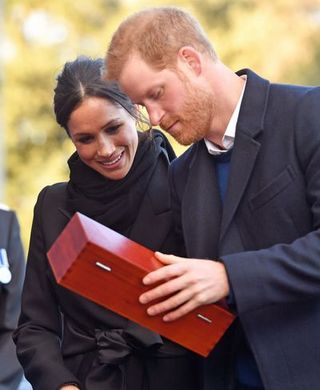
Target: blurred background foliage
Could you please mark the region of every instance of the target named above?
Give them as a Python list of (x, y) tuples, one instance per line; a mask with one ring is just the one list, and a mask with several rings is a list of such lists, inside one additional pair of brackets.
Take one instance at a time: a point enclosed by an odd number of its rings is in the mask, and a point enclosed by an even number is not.
[[(146, 6), (169, 5), (180, 6), (190, 11), (199, 19), (223, 61), (234, 70), (248, 66), (272, 81), (299, 84), (320, 84), (320, 0), (198, 0), (156, 1), (151, 2), (140, 0), (76, 0), (0, 0), (0, 137), (1, 169), (4, 173), (1, 178), (1, 200), (17, 211), (24, 244), (27, 251), (34, 204), (38, 193), (45, 185), (68, 179), (67, 159), (73, 149), (63, 130), (55, 123), (52, 107), (52, 99), (56, 76), (65, 62), (81, 54), (97, 57), (103, 57), (112, 33), (122, 19), (129, 14)], [(183, 149), (175, 144), (177, 152), (181, 153)]]

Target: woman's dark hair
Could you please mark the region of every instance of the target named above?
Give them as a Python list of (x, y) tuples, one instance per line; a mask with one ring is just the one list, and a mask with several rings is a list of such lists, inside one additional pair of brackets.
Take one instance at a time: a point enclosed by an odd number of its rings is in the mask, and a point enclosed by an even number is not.
[(104, 63), (102, 59), (92, 59), (85, 56), (81, 56), (74, 60), (65, 64), (62, 71), (57, 77), (57, 84), (54, 90), (54, 110), (57, 123), (65, 129), (69, 135), (69, 132), (67, 124), (70, 118), (71, 113), (88, 97), (97, 97), (105, 99), (116, 105), (120, 105), (134, 118), (138, 121), (142, 120), (136, 108), (127, 95), (123, 93), (117, 83), (105, 81), (101, 79), (101, 73)]

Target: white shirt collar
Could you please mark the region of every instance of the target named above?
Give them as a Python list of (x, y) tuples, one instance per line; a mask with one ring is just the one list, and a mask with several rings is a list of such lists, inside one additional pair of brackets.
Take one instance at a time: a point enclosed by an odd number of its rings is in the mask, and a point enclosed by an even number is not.
[(239, 113), (244, 93), (246, 84), (246, 76), (245, 81), (241, 94), (234, 111), (227, 126), (226, 130), (222, 139), (222, 144), (225, 149), (221, 149), (213, 143), (205, 138), (204, 141), (208, 150), (209, 154), (216, 155), (224, 153), (231, 149), (233, 147), (234, 143), (237, 121), (238, 121)]

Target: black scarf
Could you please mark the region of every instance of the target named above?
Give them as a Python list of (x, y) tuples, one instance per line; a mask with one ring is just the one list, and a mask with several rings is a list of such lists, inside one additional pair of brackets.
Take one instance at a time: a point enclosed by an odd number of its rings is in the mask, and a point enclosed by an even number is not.
[(67, 186), (67, 208), (72, 213), (78, 211), (84, 214), (122, 234), (129, 236), (131, 228), (136, 218), (146, 190), (148, 183), (157, 164), (160, 158), (172, 158), (172, 150), (168, 144), (164, 135), (155, 130), (151, 138), (146, 134), (139, 133), (139, 141), (137, 151), (131, 168), (128, 174), (122, 180), (111, 180), (106, 178), (99, 173), (83, 163), (76, 152), (69, 158), (68, 163), (70, 170), (70, 179)]

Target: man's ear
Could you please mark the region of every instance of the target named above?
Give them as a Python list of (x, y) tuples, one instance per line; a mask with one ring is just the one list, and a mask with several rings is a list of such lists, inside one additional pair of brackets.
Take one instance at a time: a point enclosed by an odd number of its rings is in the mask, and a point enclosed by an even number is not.
[(183, 46), (185, 47), (180, 48), (178, 52), (178, 59), (188, 66), (190, 70), (192, 70), (196, 75), (200, 75), (202, 71), (202, 59), (201, 54), (197, 50), (192, 47), (188, 46)]

